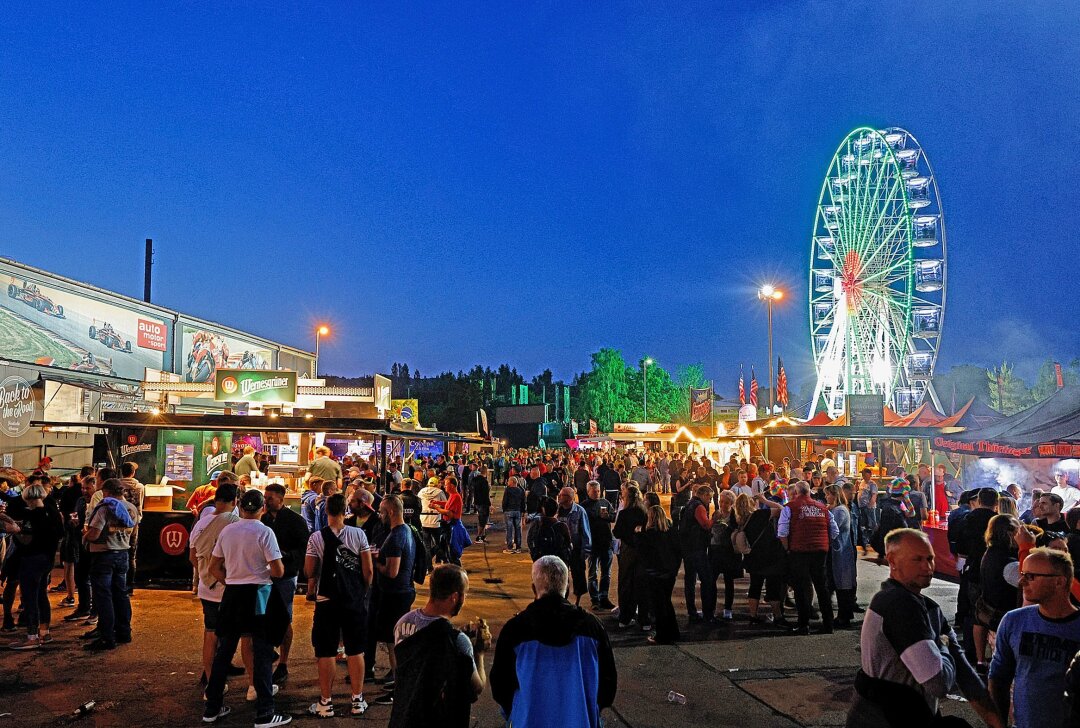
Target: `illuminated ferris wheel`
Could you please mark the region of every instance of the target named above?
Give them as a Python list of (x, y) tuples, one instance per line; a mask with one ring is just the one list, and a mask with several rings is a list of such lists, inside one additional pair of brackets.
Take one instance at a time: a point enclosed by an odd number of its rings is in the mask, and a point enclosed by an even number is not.
[(833, 418), (844, 412), (846, 394), (882, 393), (885, 403), (904, 415), (920, 405), (927, 393), (937, 402), (930, 383), (938, 353), (945, 306), (946, 278), (946, 236), (939, 191), (930, 163), (916, 139), (907, 130), (858, 128), (847, 135), (832, 158), (821, 190), (811, 245), (809, 298), (812, 346), (817, 374), (813, 412), (823, 405)]

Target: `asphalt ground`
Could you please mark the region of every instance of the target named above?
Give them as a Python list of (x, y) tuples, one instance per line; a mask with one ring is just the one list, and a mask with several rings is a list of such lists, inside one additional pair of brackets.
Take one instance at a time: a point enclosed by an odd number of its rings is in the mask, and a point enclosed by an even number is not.
[[(858, 627), (829, 635), (791, 636), (774, 627), (749, 625), (746, 601), (747, 578), (737, 583), (734, 621), (720, 626), (687, 626), (681, 574), (673, 596), (684, 640), (676, 646), (650, 646), (640, 629), (617, 630), (615, 615), (597, 612), (611, 636), (620, 677), (616, 704), (603, 715), (607, 727), (671, 728), (673, 724), (712, 726), (841, 726), (853, 695), (853, 680), (859, 664)], [(137, 590), (133, 599), (133, 642), (108, 653), (85, 653), (78, 637), (85, 629), (59, 620), (68, 610), (54, 610), (53, 643), (36, 651), (0, 653), (0, 726), (191, 726), (200, 724), (203, 705), (198, 681), (202, 628), (200, 603), (189, 591)], [(501, 528), (489, 534), (488, 544), (474, 544), (461, 559), (470, 576), (470, 590), (458, 624), (480, 616), (487, 619), (496, 638), (503, 624), (531, 601), (528, 555), (503, 555), (504, 537)], [(316, 666), (310, 642), (312, 605), (299, 596), (295, 604), (294, 645), (289, 665), (290, 678), (277, 697), (277, 708), (294, 714), (297, 723), (315, 723), (306, 708), (318, 697)], [(334, 690), (340, 717), (329, 721), (386, 725), (390, 707), (373, 705), (362, 719), (347, 718), (347, 688), (343, 663)], [(251, 725), (254, 708), (243, 700), (246, 677), (232, 678), (226, 702), (234, 711), (221, 726)], [(865, 606), (887, 575), (887, 569), (865, 558), (859, 562), (859, 603)], [(473, 707), (473, 726), (504, 726), (498, 707), (486, 691)], [(925, 593), (940, 602), (946, 615), (953, 615), (957, 586), (937, 579)], [(942, 710), (978, 723), (967, 703), (947, 699)], [(93, 699), (97, 706), (86, 716), (71, 717), (77, 707)], [(385, 652), (380, 652), (375, 673), (380, 676), (387, 668)], [(685, 695), (685, 704), (667, 702), (670, 690)], [(382, 692), (375, 684), (364, 687), (369, 702)], [(424, 603), (427, 587), (419, 587), (416, 606)]]

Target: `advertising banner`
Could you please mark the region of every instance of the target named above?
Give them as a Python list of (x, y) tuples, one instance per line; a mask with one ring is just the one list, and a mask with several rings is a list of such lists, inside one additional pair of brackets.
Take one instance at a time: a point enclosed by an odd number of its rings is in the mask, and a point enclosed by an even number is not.
[(262, 371), (242, 369), (217, 369), (215, 375), (215, 401), (230, 402), (244, 402), (269, 404), (280, 403), (290, 404), (296, 402), (297, 382), (297, 373), (282, 371)]
[(107, 295), (80, 289), (64, 281), (44, 276), (32, 276), (17, 268), (0, 262), (0, 274), (7, 282), (6, 290), (0, 296), (0, 349), (8, 359), (84, 372), (140, 380), (145, 368), (166, 369), (165, 361), (171, 334), (171, 323), (158, 315), (138, 310), (137, 305), (117, 296), (114, 303), (109, 301)]
[(176, 369), (186, 382), (213, 382), (215, 372), (220, 369), (269, 370), (273, 365), (273, 352), (266, 346), (243, 340), (214, 329), (184, 323), (182, 327), (181, 359)]
[(35, 400), (30, 383), (24, 378), (17, 376), (8, 376), (0, 384), (0, 432), (5, 436), (14, 438), (22, 436), (29, 430), (34, 411)]
[(713, 395), (711, 387), (703, 389), (691, 389), (690, 393), (691, 405), (690, 403), (691, 422), (702, 422), (708, 419), (711, 413), (712, 407)]
[(374, 406), (380, 412), (380, 416), (384, 416), (384, 413), (391, 409), (391, 381), (386, 377), (375, 373), (374, 378)]
[(418, 403), (418, 399), (391, 399), (390, 418), (403, 423), (407, 423), (419, 426)]

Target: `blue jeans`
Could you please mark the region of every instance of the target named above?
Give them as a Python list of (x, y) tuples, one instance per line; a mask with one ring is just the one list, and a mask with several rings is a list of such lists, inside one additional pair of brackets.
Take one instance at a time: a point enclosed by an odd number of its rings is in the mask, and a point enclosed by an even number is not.
[(613, 552), (611, 546), (606, 549), (592, 552), (587, 559), (588, 589), (592, 602), (597, 603), (608, 600)]
[(521, 548), (522, 541), (521, 520), (522, 515), (520, 511), (507, 511), (504, 513), (506, 528), (506, 543), (507, 549)]
[(51, 619), (51, 609), (47, 591), (52, 569), (52, 556), (44, 554), (21, 555), (18, 570), (18, 581), (22, 596), (25, 623), (28, 635), (38, 635), (40, 625), (49, 626)]
[(131, 609), (126, 582), (129, 560), (128, 550), (93, 552), (90, 572), (93, 600), (99, 619), (97, 627), (101, 640), (110, 644), (115, 644), (117, 640), (129, 640), (131, 636)]

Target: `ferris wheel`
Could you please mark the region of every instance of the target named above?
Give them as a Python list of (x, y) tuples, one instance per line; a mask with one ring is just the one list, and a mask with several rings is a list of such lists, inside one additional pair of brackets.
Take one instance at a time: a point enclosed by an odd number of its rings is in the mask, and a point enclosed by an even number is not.
[(832, 158), (820, 193), (811, 245), (809, 295), (812, 347), (818, 379), (810, 415), (822, 405), (833, 418), (845, 411), (845, 395), (879, 393), (896, 412), (906, 415), (920, 405), (927, 393), (941, 409), (930, 383), (938, 353), (945, 306), (946, 280), (946, 240), (943, 214), (936, 178), (922, 147), (908, 131), (897, 127), (880, 130), (863, 127), (849, 133)]

